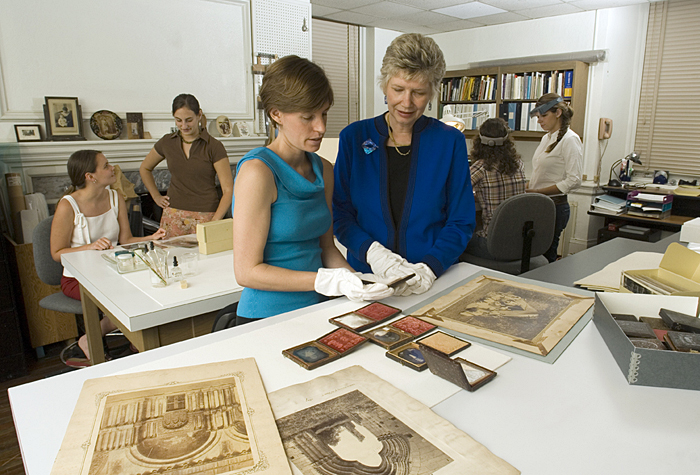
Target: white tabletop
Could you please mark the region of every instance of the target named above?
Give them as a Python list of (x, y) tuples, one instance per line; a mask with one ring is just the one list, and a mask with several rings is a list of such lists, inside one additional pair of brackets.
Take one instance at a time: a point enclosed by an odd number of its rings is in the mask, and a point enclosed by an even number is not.
[[(549, 364), (511, 353), (512, 361), (498, 369), (498, 377), (474, 393), (465, 392), (427, 372), (417, 373), (386, 358), (383, 349), (370, 344), (345, 357), (311, 371), (306, 371), (281, 355), (283, 349), (314, 339), (335, 328), (326, 319), (359, 306), (341, 298), (262, 321), (189, 340), (140, 354), (10, 389), (9, 396), (25, 467), (29, 475), (49, 473), (63, 437), (83, 383), (86, 379), (122, 373), (178, 367), (252, 356), (256, 359), (267, 392), (330, 373), (351, 365), (360, 364), (416, 399), (420, 400), (525, 474), (579, 474), (608, 473), (655, 474), (670, 468), (676, 473), (695, 473), (700, 463), (700, 413), (697, 409), (698, 391), (629, 386), (594, 325), (590, 322), (555, 363)], [(386, 304), (409, 309), (481, 269), (467, 264), (458, 264), (442, 276), (427, 295), (385, 299)]]
[[(233, 250), (210, 255), (199, 255), (197, 275), (187, 278), (189, 286), (183, 290), (176, 282), (162, 289), (153, 288), (150, 283), (150, 277), (147, 270), (125, 274), (120, 274), (101, 257), (101, 253), (115, 251), (80, 251), (62, 255), (62, 263), (71, 274), (130, 331), (137, 331), (161, 325), (196, 315), (219, 310), (237, 300), (242, 288), (236, 283), (233, 271)], [(169, 251), (173, 253), (197, 250), (183, 249)]]

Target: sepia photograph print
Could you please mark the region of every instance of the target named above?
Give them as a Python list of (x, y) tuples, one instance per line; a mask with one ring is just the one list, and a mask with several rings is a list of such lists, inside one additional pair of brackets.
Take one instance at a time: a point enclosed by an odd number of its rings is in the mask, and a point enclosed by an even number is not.
[(127, 137), (129, 140), (136, 139), (143, 139), (144, 137), (143, 114), (139, 112), (126, 112), (127, 130)]
[(418, 310), (414, 315), (437, 325), (462, 333), (541, 355), (547, 355), (588, 310), (593, 304), (593, 298), (521, 282), (509, 280), (487, 275), (481, 275)]
[(44, 111), (48, 140), (85, 140), (82, 131), (82, 117), (80, 108), (77, 97), (47, 97), (45, 99)]
[(493, 454), (485, 447), (420, 403), (360, 366), (353, 366), (335, 373), (273, 392), (269, 396), (281, 438), (290, 461), (299, 472), (305, 475), (331, 475), (346, 474), (369, 475), (460, 475), (470, 473), (485, 475), (510, 475), (519, 473), (516, 469)]
[(60, 450), (53, 467), (51, 474), (112, 475), (126, 475), (166, 473), (176, 475), (255, 474), (274, 475), (291, 473), (254, 358), (212, 364), (93, 379), (85, 382)]
[(14, 126), (17, 142), (30, 142), (41, 141), (42, 139), (41, 129), (39, 125), (21, 125), (15, 124)]

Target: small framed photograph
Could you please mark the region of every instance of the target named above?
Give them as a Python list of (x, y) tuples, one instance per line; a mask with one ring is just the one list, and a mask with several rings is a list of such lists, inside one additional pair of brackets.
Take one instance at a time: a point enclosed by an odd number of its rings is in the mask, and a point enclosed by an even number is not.
[(351, 331), (343, 328), (339, 328), (325, 335), (314, 341), (309, 342), (282, 351), (283, 355), (295, 362), (307, 370), (311, 370), (330, 362), (355, 350), (368, 341), (366, 337)]
[(428, 367), (424, 357), (420, 349), (416, 343), (411, 342), (387, 352), (386, 351), (386, 356), (416, 371), (423, 371)]
[(417, 341), (418, 343), (434, 349), (448, 356), (450, 356), (470, 346), (471, 343), (440, 331), (438, 331)]
[(468, 386), (467, 390), (473, 391), (485, 384), (495, 377), (497, 373), (474, 363), (459, 357), (455, 358), (455, 360), (460, 366), (466, 379)]
[(351, 312), (346, 314), (345, 314), (329, 319), (330, 323), (354, 331), (363, 331), (377, 324), (373, 319), (355, 312)]
[(139, 112), (137, 113), (133, 113), (126, 112), (127, 130), (127, 138), (131, 140), (132, 139), (144, 139), (143, 114)]
[(374, 302), (355, 311), (357, 313), (365, 316), (377, 322), (384, 321), (401, 313), (400, 309), (378, 302)]
[(80, 106), (77, 97), (47, 97), (45, 99), (44, 111), (47, 133), (47, 139), (53, 141), (84, 140), (82, 126), (82, 115)]
[(385, 326), (378, 328), (369, 330), (362, 334), (365, 336), (372, 342), (382, 347), (387, 350), (390, 350), (412, 340), (414, 336), (391, 326)]
[(42, 141), (42, 137), (40, 125), (20, 125), (16, 124), (14, 125), (17, 141), (18, 142), (29, 142)]

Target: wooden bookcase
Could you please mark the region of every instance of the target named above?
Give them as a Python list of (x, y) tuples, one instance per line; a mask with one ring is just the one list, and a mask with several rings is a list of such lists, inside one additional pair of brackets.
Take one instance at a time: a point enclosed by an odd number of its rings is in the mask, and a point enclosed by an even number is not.
[[(534, 77), (549, 75), (571, 71), (571, 97), (563, 96), (574, 110), (571, 127), (579, 136), (583, 136), (588, 79), (588, 64), (578, 61), (562, 61), (558, 62), (537, 63), (511, 66), (467, 69), (448, 71), (445, 76), (439, 96), (439, 119), (443, 114), (444, 105), (477, 104), (492, 104), (497, 117), (503, 104), (511, 103), (523, 105), (534, 104), (540, 95), (535, 95), (534, 86), (530, 88), (531, 96), (523, 99), (512, 99), (506, 94), (504, 100), (504, 80), (510, 75), (515, 75), (525, 78), (532, 77), (531, 84), (535, 83)], [(486, 77), (495, 79), (495, 90), (489, 98), (484, 94), (474, 100), (474, 95), (467, 100), (444, 100), (444, 91), (452, 79), (453, 83), (463, 77), (470, 77), (479, 78)], [(540, 140), (545, 132), (528, 130), (514, 130), (512, 137), (517, 140)], [(470, 138), (475, 135), (477, 131), (468, 129), (463, 132)], [(545, 90), (543, 94), (550, 91)], [(484, 83), (483, 79), (479, 82)]]

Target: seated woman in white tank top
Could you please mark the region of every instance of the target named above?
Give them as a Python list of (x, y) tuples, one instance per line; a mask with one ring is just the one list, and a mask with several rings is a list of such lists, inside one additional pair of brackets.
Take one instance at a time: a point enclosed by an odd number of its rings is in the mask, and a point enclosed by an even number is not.
[[(53, 259), (60, 263), (62, 254), (72, 252), (87, 250), (102, 250), (111, 249), (119, 243), (123, 244), (162, 239), (165, 233), (162, 228), (149, 237), (134, 237), (130, 229), (125, 202), (119, 193), (109, 188), (116, 180), (114, 169), (101, 152), (93, 150), (80, 150), (70, 156), (67, 165), (71, 186), (64, 197), (58, 202), (52, 223), (51, 236), (51, 252)], [(60, 284), (64, 294), (80, 301), (78, 281), (65, 270)], [(108, 318), (103, 318), (101, 325), (103, 335), (117, 328)], [(78, 344), (88, 359), (87, 341), (84, 334), (79, 340)]]

